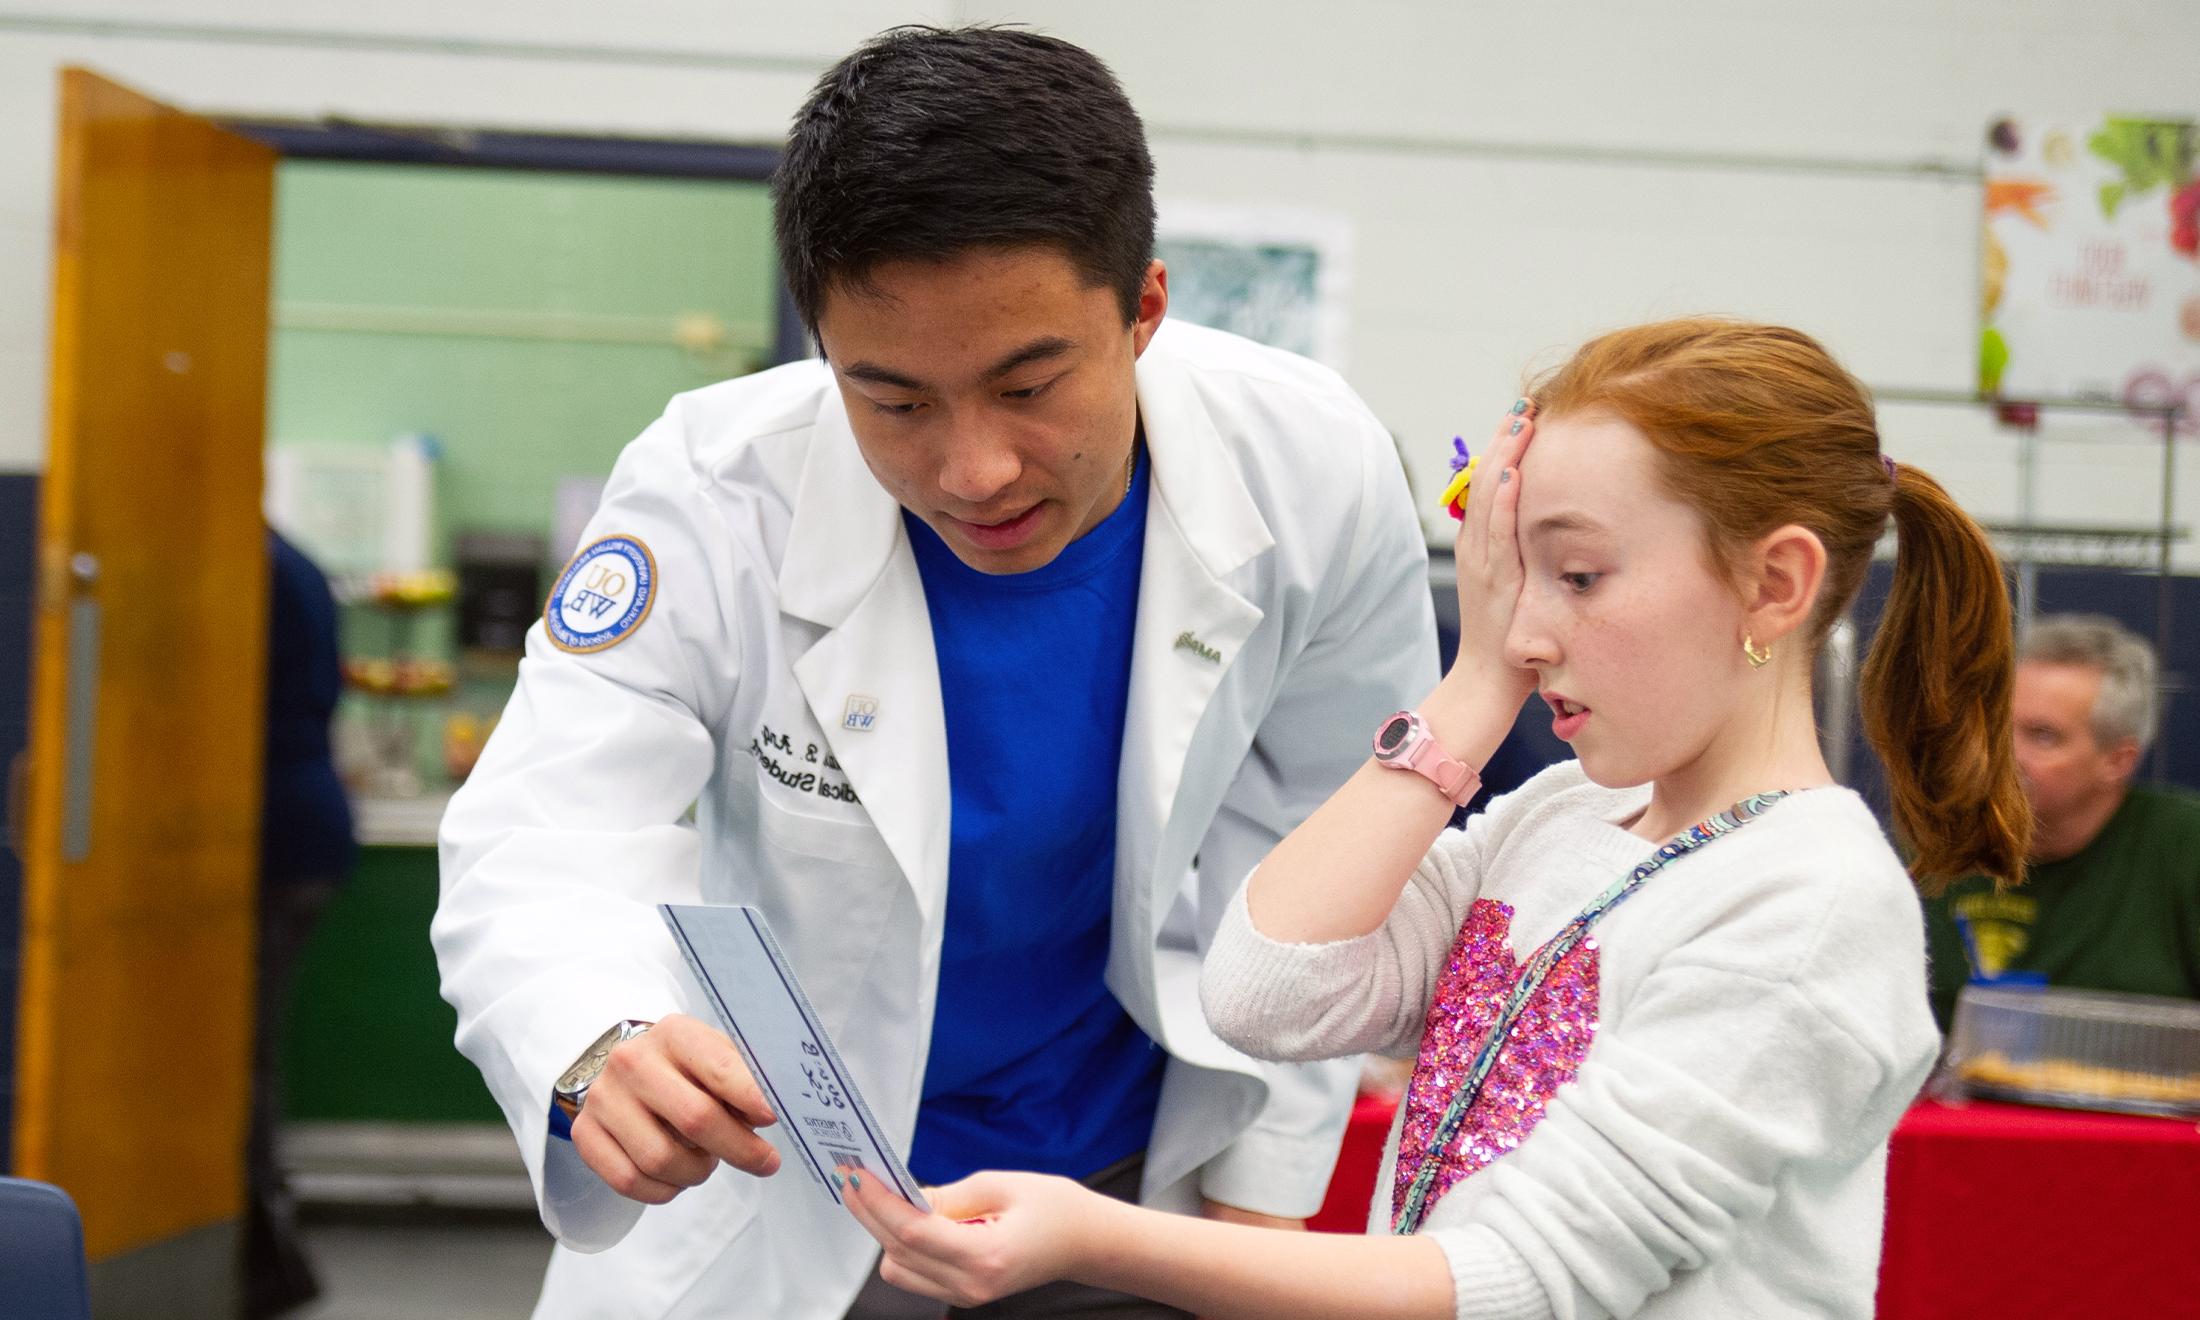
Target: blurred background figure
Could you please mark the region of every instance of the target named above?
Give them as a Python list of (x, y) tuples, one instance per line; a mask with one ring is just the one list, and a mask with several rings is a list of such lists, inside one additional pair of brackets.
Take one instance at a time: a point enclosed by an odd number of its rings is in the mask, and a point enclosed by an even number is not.
[(310, 559), (269, 528), (270, 584), (256, 1036), (251, 1126), (248, 1144), (248, 1209), (243, 1239), (246, 1313), (253, 1320), (282, 1314), (314, 1298), (320, 1291), (297, 1234), (296, 1212), (275, 1147), (283, 1106), (281, 1060), (285, 1012), (297, 959), (316, 921), (353, 867), (356, 852), (349, 806), (331, 756), (330, 727), (340, 689), (336, 606), (326, 579)]
[(2134, 774), (2154, 737), (2159, 716), (2157, 657), (2147, 641), (2103, 615), (2041, 616), (2022, 636), (2014, 689), (2015, 756), (2037, 819), (2029, 875), (2022, 886), (1999, 892), (1982, 877), (1963, 882), (1928, 906), (1936, 1014), (1947, 1027), (1957, 992), (1967, 979), (2032, 974), (2055, 986), (2200, 999), (2200, 796), (2168, 786), (2134, 783)]

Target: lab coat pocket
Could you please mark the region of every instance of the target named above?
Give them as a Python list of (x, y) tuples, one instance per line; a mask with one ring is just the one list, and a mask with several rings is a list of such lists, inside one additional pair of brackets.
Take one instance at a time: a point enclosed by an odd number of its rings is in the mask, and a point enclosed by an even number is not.
[(879, 950), (887, 919), (905, 882), (886, 843), (857, 808), (850, 820), (833, 820), (789, 809), (764, 796), (757, 803), (759, 834), (767, 856), (756, 877), (759, 903), (829, 1034), (840, 1036)]
[(769, 793), (758, 796), (759, 831), (772, 849), (855, 868), (894, 869), (896, 865), (889, 847), (859, 807), (848, 807), (846, 819), (835, 819), (779, 805)]

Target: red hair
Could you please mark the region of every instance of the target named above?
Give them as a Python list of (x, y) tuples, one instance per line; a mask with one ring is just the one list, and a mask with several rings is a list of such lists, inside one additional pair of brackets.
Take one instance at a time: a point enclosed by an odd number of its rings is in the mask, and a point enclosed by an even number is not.
[(1813, 339), (1789, 328), (1695, 317), (1635, 327), (1598, 337), (1529, 389), (1542, 415), (1600, 413), (1627, 421), (1657, 448), (1664, 485), (1703, 518), (1714, 562), (1736, 580), (1746, 551), (1766, 534), (1791, 523), (1815, 533), (1828, 553), (1825, 579), (1802, 639), (1814, 652), (1857, 594), (1890, 514), (1899, 536), (1893, 588), (1862, 674), (1861, 707), (1867, 737), (1885, 764), (1896, 830), (1914, 852), (1910, 872), (1928, 895), (1967, 874), (2020, 879), (2032, 818), (2016, 776), (2011, 725), (2014, 649), (2010, 603), (1998, 558), (1984, 533), (1931, 477), (1916, 468), (1884, 462), (1869, 393)]

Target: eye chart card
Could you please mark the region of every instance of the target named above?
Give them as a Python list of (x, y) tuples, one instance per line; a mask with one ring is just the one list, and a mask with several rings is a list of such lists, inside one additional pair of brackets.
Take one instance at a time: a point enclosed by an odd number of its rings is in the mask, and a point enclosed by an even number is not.
[(931, 1209), (867, 1107), (758, 909), (737, 905), (660, 905), (660, 911), (698, 982), (706, 992), (812, 1176), (836, 1202), (842, 1198), (829, 1177), (836, 1167), (856, 1168), (880, 1177), (920, 1211)]

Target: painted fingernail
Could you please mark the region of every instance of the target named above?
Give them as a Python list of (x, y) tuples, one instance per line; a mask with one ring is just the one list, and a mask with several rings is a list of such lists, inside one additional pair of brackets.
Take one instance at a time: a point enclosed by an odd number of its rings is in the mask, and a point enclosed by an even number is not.
[(862, 1181), (859, 1173), (852, 1172), (847, 1175), (847, 1183), (852, 1189), (860, 1190), (862, 1186)]
[(836, 1188), (840, 1188), (845, 1186), (845, 1181), (842, 1175), (838, 1171), (834, 1171), (831, 1175), (831, 1180)]
[(1517, 400), (1510, 412), (1516, 416), (1524, 415), (1530, 406), (1530, 401), (1524, 397)]
[(1511, 424), (1510, 434), (1515, 435), (1519, 434), (1524, 428), (1524, 421), (1515, 419)]
[(1507, 484), (1512, 478), (1512, 470), (1508, 468), (1500, 472), (1499, 481), (1500, 484)]

